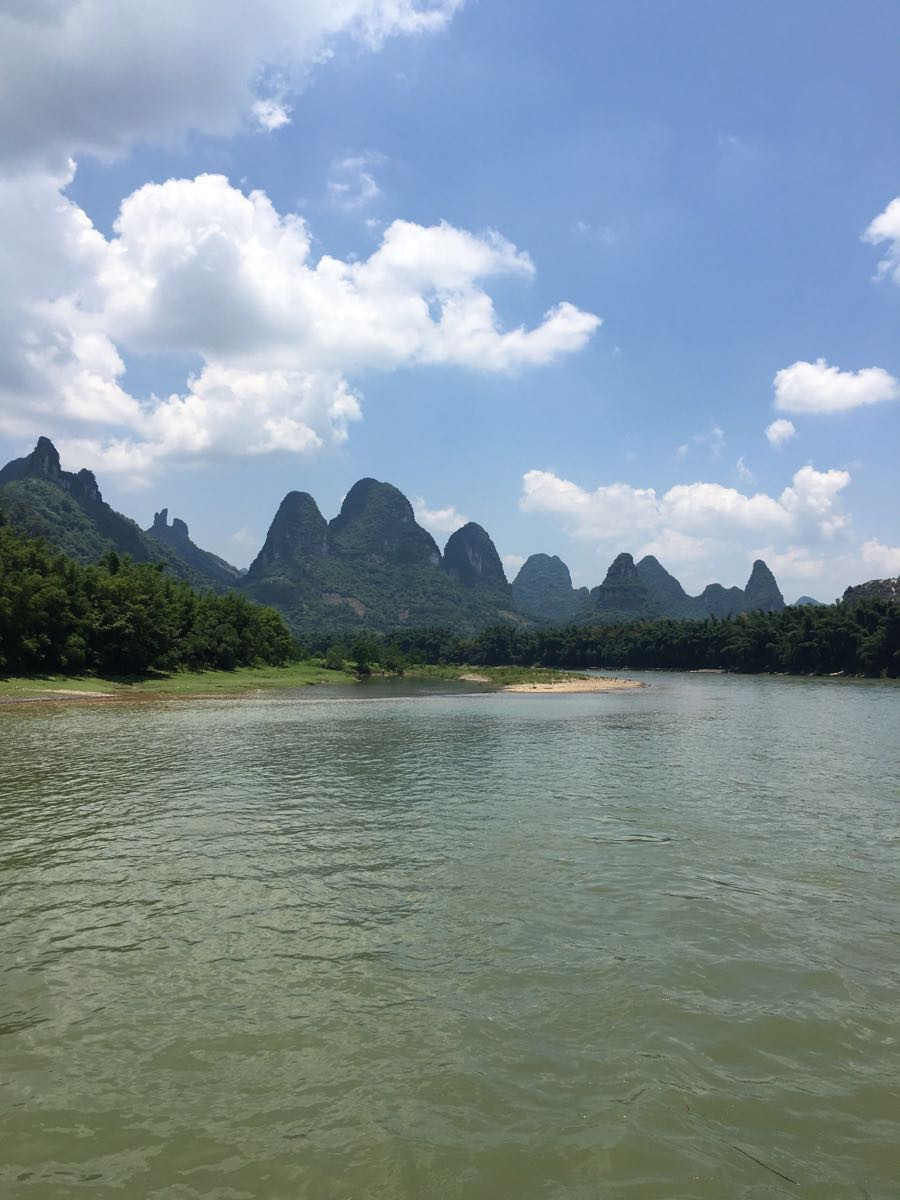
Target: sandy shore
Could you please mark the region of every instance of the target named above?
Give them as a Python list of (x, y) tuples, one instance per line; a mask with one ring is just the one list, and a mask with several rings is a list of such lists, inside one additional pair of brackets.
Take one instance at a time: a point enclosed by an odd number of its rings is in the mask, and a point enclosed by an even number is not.
[(612, 678), (594, 677), (583, 677), (554, 682), (524, 683), (510, 684), (503, 687), (502, 691), (511, 692), (605, 692), (645, 687), (641, 681)]

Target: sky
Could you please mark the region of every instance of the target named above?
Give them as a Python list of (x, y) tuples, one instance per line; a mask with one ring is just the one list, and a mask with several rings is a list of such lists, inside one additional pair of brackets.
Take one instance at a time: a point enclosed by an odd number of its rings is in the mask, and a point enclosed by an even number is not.
[(237, 0), (0, 0), (0, 460), (27, 452), (41, 433), (56, 441), (67, 469), (93, 468), (107, 500), (146, 526), (161, 507), (187, 521), (194, 541), (243, 567), (255, 556), (284, 493), (309, 490), (329, 519), (354, 481), (366, 475), (398, 485), (440, 544), (466, 519), (485, 526), (512, 576), (529, 553), (559, 554), (579, 585), (597, 585), (617, 552), (652, 553), (693, 592), (711, 581), (743, 585), (757, 556), (770, 563), (789, 602), (801, 594), (831, 601), (851, 583), (900, 573), (900, 136), (896, 3), (670, 0)]

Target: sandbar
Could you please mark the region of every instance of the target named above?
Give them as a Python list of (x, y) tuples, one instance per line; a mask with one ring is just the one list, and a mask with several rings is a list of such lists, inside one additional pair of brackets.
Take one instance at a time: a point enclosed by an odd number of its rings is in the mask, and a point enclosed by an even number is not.
[(605, 692), (645, 687), (644, 683), (639, 681), (605, 677), (582, 677), (552, 682), (519, 683), (504, 685), (502, 691), (527, 693), (534, 692)]

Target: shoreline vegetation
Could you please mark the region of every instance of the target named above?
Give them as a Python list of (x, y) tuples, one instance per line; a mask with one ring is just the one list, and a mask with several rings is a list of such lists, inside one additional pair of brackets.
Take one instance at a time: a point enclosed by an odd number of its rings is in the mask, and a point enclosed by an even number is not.
[(414, 665), (401, 672), (372, 670), (366, 675), (351, 669), (328, 669), (318, 660), (306, 660), (283, 666), (246, 667), (220, 671), (159, 673), (133, 677), (75, 676), (32, 676), (0, 678), (0, 705), (21, 703), (122, 700), (236, 698), (255, 692), (265, 692), (323, 684), (355, 684), (367, 679), (392, 678), (431, 679), (484, 685), (484, 690), (532, 693), (563, 692), (604, 692), (646, 686), (635, 680), (625, 680), (538, 668), (510, 667), (466, 669), (461, 667)]
[(527, 627), (497, 624), (471, 636), (443, 628), (399, 629), (387, 634), (370, 632), (293, 635), (280, 612), (257, 604), (236, 593), (199, 592), (167, 575), (162, 564), (139, 564), (110, 552), (96, 565), (82, 566), (38, 540), (19, 537), (0, 516), (0, 699), (106, 699), (155, 695), (233, 695), (252, 690), (405, 675), (459, 680), (472, 685), (522, 691), (607, 691), (636, 686), (636, 680), (599, 679), (584, 672), (635, 670), (720, 670), (745, 674), (841, 675), (897, 678), (900, 674), (900, 606), (880, 598), (700, 620), (648, 619), (609, 624)]

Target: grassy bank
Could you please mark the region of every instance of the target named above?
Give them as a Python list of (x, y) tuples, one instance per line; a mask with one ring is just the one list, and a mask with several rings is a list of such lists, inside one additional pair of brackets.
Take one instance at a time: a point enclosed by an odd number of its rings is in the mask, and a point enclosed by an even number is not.
[(308, 662), (299, 662), (283, 667), (238, 668), (232, 671), (182, 672), (123, 678), (117, 677), (87, 676), (72, 677), (60, 676), (12, 678), (0, 679), (0, 701), (103, 697), (180, 696), (198, 696), (235, 695), (255, 690), (299, 687), (322, 683), (349, 683), (355, 677), (345, 672), (326, 669)]

